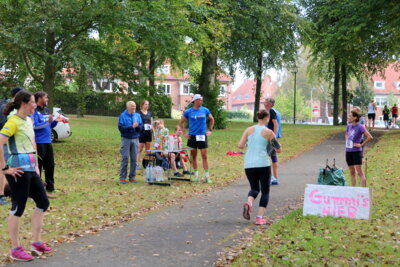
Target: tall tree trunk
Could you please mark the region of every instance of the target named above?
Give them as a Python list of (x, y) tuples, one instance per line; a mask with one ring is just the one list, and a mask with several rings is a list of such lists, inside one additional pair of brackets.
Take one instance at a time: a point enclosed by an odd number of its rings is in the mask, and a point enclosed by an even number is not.
[(49, 102), (48, 101), (48, 106), (52, 114), (52, 109), (54, 105), (54, 89), (55, 85), (56, 67), (54, 60), (52, 57), (55, 53), (55, 33), (50, 31), (47, 31), (46, 38), (46, 47), (47, 57), (45, 60), (45, 64), (44, 77), (42, 87), (43, 85), (43, 90), (48, 94)]
[(88, 76), (86, 68), (84, 65), (80, 65), (79, 75), (77, 79), (77, 83), (79, 91), (78, 94), (78, 99), (77, 116), (78, 118), (82, 118), (86, 112), (86, 97), (88, 82)]
[(203, 51), (202, 64), (202, 68), (201, 73), (199, 79), (199, 92), (204, 98), (206, 100), (213, 97), (212, 91), (213, 87), (214, 89), (217, 72), (217, 62), (218, 54), (216, 49), (212, 48), (208, 49), (204, 48)]
[(339, 101), (339, 94), (340, 70), (340, 61), (338, 57), (334, 57), (334, 68), (335, 72), (334, 77), (334, 86), (333, 105), (333, 124), (335, 125), (339, 125), (338, 121)]
[(342, 87), (342, 125), (347, 125), (347, 81), (346, 66), (343, 62), (341, 65), (341, 69)]
[(156, 58), (155, 51), (152, 49), (150, 53), (149, 66), (149, 78), (148, 76), (149, 82), (149, 96), (153, 96), (155, 95), (157, 91), (155, 85), (155, 76), (156, 62)]
[(256, 83), (255, 99), (253, 115), (253, 122), (257, 122), (258, 120), (256, 115), (259, 110), (260, 106), (261, 89), (262, 83), (263, 62), (263, 56), (261, 51), (258, 56), (257, 64)]

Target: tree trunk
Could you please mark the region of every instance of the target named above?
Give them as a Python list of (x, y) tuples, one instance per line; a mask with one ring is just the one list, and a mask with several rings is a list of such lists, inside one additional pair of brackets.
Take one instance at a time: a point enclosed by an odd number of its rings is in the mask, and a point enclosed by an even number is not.
[(258, 120), (256, 115), (259, 110), (260, 106), (261, 89), (262, 83), (263, 62), (263, 59), (262, 52), (260, 52), (258, 56), (257, 66), (256, 81), (255, 101), (254, 105), (253, 118), (253, 122), (257, 122)]
[(347, 77), (346, 70), (346, 66), (343, 62), (343, 64), (341, 64), (341, 69), (342, 87), (342, 125), (347, 125)]
[(48, 95), (49, 100), (48, 105), (49, 110), (50, 108), (51, 114), (54, 104), (54, 89), (55, 85), (56, 67), (54, 60), (52, 57), (55, 53), (55, 33), (50, 31), (47, 31), (46, 38), (46, 47), (47, 57), (45, 60), (45, 65), (43, 85), (43, 89)]
[(149, 78), (148, 76), (149, 84), (149, 96), (153, 96), (155, 95), (157, 91), (155, 85), (155, 77), (156, 61), (156, 57), (154, 49), (153, 51), (152, 49), (150, 53), (149, 66)]
[(86, 66), (80, 65), (79, 75), (77, 79), (77, 84), (79, 89), (78, 96), (77, 118), (82, 118), (86, 112), (86, 95), (88, 83), (88, 78), (87, 71), (85, 67)]
[(204, 48), (203, 50), (202, 67), (201, 73), (199, 79), (199, 92), (203, 97), (206, 100), (213, 97), (212, 91), (213, 87), (214, 89), (217, 72), (217, 62), (218, 54), (216, 49), (212, 48), (208, 49)]
[(333, 105), (333, 124), (335, 125), (339, 125), (338, 120), (338, 115), (339, 107), (338, 109), (339, 99), (339, 93), (340, 69), (340, 61), (338, 57), (335, 57), (334, 60), (334, 68), (335, 72), (334, 77), (334, 86)]

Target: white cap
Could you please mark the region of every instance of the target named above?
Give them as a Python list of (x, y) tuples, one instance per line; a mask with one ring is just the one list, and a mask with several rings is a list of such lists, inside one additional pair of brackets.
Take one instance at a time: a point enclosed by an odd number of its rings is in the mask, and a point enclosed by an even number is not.
[(193, 96), (192, 103), (195, 101), (199, 99), (203, 99), (203, 98), (200, 94), (196, 94)]

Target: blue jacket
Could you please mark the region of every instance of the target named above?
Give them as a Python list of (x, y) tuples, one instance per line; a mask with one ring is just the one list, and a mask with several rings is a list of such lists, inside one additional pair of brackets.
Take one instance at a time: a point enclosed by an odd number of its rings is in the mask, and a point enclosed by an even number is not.
[[(141, 130), (143, 126), (143, 123), (140, 114), (135, 112), (136, 113), (129, 114), (127, 109), (124, 112), (120, 114), (118, 124), (118, 128), (120, 132), (122, 137), (130, 139), (139, 138)], [(131, 128), (134, 122), (138, 122), (139, 126), (135, 128)]]
[(50, 113), (48, 108), (47, 107), (43, 107), (43, 108), (38, 106), (32, 116), (33, 124), (34, 122), (34, 127), (35, 137), (36, 143), (51, 143), (51, 128), (52, 128), (56, 127), (57, 123), (58, 122), (54, 120), (50, 123), (48, 123), (48, 121)]

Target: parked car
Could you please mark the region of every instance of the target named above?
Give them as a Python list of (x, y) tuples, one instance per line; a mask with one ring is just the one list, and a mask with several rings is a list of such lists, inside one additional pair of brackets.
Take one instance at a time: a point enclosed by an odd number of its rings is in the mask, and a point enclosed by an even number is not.
[(53, 119), (57, 119), (58, 117), (62, 117), (62, 121), (57, 123), (56, 127), (52, 128), (51, 136), (52, 142), (69, 137), (72, 133), (70, 129), (69, 123), (69, 119), (65, 116), (61, 109), (62, 108), (54, 107), (53, 110)]

